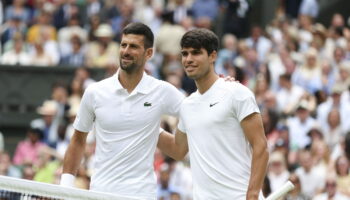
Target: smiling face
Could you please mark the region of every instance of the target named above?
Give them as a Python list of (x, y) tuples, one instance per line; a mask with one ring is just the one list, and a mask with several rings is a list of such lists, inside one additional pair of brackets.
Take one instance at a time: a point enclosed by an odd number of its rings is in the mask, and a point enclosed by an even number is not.
[(128, 73), (130, 73), (138, 70), (144, 66), (146, 61), (152, 56), (153, 50), (154, 49), (150, 48), (145, 49), (144, 44), (144, 36), (142, 35), (130, 34), (123, 34), (120, 46), (120, 68)]
[(214, 71), (214, 68), (212, 67), (217, 56), (216, 51), (213, 51), (209, 56), (207, 52), (204, 48), (198, 49), (196, 49), (191, 47), (189, 48), (182, 48), (181, 55), (182, 53), (182, 63), (187, 76), (195, 80), (205, 77), (210, 73)]

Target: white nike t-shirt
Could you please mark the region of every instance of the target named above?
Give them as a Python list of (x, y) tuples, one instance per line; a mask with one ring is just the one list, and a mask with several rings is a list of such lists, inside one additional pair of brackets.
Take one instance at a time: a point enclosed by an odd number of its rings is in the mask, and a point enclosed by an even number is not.
[(209, 199), (212, 200), (245, 200), (251, 171), (252, 153), (252, 149), (246, 138), (240, 125), (240, 123), (244, 118), (253, 113), (260, 113), (252, 92), (244, 86), (238, 83), (226, 82), (222, 79), (218, 79), (209, 90), (202, 94), (197, 91), (184, 100), (180, 110), (180, 121), (178, 126), (179, 130), (187, 134), (189, 149), (191, 167), (193, 178), (193, 194), (195, 200)]
[(74, 124), (74, 128), (83, 132), (88, 132), (92, 129), (92, 125), (95, 124), (96, 138), (96, 148), (94, 168), (94, 174), (92, 175), (90, 189), (96, 191), (106, 192), (149, 200), (156, 200), (156, 178), (153, 166), (154, 154), (158, 140), (161, 115), (167, 114), (177, 116), (179, 111), (180, 105), (184, 97), (175, 87), (166, 82), (158, 80), (144, 73), (142, 79), (130, 95), (120, 84), (118, 74), (89, 86), (83, 96), (79, 111)]

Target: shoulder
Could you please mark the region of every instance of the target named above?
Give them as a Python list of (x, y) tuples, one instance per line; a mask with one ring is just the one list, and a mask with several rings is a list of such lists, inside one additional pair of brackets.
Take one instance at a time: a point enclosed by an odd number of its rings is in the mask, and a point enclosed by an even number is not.
[(111, 76), (111, 77), (106, 78), (96, 82), (90, 84), (87, 88), (87, 90), (95, 90), (100, 89), (105, 87), (109, 87), (113, 86), (113, 81), (116, 77), (115, 76)]
[(253, 92), (247, 87), (240, 83), (236, 82), (222, 81), (219, 86), (221, 90), (224, 90), (224, 92), (230, 95), (234, 100), (241, 101), (254, 96)]

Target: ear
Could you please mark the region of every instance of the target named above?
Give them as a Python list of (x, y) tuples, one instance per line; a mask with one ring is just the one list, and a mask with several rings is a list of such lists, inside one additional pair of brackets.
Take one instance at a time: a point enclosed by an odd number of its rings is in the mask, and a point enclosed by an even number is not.
[(214, 50), (209, 56), (209, 59), (211, 63), (214, 63), (216, 61), (217, 57), (217, 51)]
[(146, 58), (149, 59), (152, 57), (153, 53), (153, 48), (149, 48), (147, 49), (146, 50)]

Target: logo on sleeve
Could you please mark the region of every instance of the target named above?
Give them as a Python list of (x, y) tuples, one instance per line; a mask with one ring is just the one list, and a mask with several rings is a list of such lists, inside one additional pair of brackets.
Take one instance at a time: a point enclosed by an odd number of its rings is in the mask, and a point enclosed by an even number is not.
[(152, 106), (152, 103), (146, 102), (144, 103), (144, 107), (148, 107)]
[(212, 107), (220, 102), (214, 102), (216, 103), (212, 103), (208, 106)]

